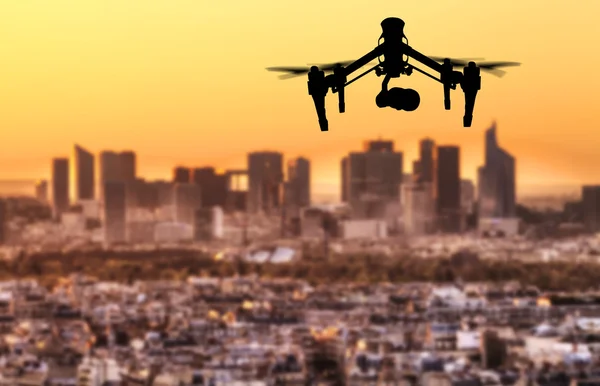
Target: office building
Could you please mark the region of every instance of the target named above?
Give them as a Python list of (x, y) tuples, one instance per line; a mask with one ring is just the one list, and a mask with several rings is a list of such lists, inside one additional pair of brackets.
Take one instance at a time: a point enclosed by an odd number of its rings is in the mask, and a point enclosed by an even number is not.
[(485, 138), (485, 164), (478, 171), (478, 192), (479, 218), (511, 218), (516, 216), (516, 170), (514, 157), (507, 152), (498, 145), (496, 134), (496, 122), (486, 131)]
[(436, 178), (437, 192), (437, 210), (440, 228), (443, 232), (460, 232), (463, 228), (463, 219), (461, 207), (461, 189), (460, 166), (460, 149), (456, 146), (437, 146), (437, 174)]
[(119, 153), (120, 165), (122, 180), (125, 181), (132, 181), (136, 180), (137, 176), (137, 160), (135, 152), (131, 151), (124, 151)]
[(467, 216), (473, 213), (475, 208), (474, 207), (476, 201), (475, 186), (472, 180), (463, 179), (461, 182), (461, 207), (463, 211)]
[(69, 195), (69, 160), (66, 158), (54, 158), (52, 165), (52, 196), (55, 215), (59, 216), (68, 209), (70, 204)]
[(290, 160), (288, 163), (288, 179), (286, 187), (286, 203), (290, 206), (297, 208), (309, 207), (311, 203), (310, 190), (310, 160), (301, 157), (294, 160)]
[(93, 200), (95, 196), (95, 158), (93, 154), (78, 145), (75, 145), (74, 150), (74, 171), (75, 195), (77, 201), (82, 200)]
[(426, 138), (421, 140), (419, 146), (419, 159), (416, 163), (417, 169), (414, 171), (417, 182), (433, 183), (435, 187), (437, 159), (437, 151), (435, 143), (432, 139)]
[(283, 183), (284, 183), (283, 161), (283, 157), (282, 153), (276, 152), (256, 152), (248, 154), (248, 210), (251, 212), (268, 212), (279, 209), (281, 207)]
[(402, 186), (402, 201), (403, 213), (404, 233), (413, 236), (420, 236), (428, 234), (434, 231), (435, 223), (435, 205), (431, 193), (431, 183), (421, 182), (413, 182), (407, 183)]
[(174, 200), (176, 221), (193, 227), (194, 223), (196, 210), (201, 208), (202, 204), (201, 199), (201, 192), (200, 187), (196, 184), (191, 183), (183, 184), (175, 184)]
[(400, 189), (403, 178), (403, 152), (395, 152), (393, 141), (366, 141), (363, 151), (350, 153), (342, 162), (342, 198), (352, 206), (357, 217), (374, 218), (379, 218), (385, 215), (386, 208), (390, 202), (398, 202), (400, 198)]
[(191, 182), (191, 172), (189, 168), (182, 167), (180, 166), (181, 167), (176, 167), (173, 171), (173, 182), (177, 184), (186, 184)]
[(126, 242), (126, 183), (122, 181), (108, 181), (104, 183), (104, 198), (105, 202), (104, 209), (104, 220), (105, 240), (108, 244)]
[(226, 204), (225, 209), (228, 211), (247, 211), (248, 205), (248, 174), (247, 170), (228, 170), (225, 172), (226, 180), (226, 187), (227, 191), (226, 196)]
[(600, 232), (600, 184), (595, 186), (582, 186), (582, 209), (584, 226), (587, 232), (594, 233)]
[(216, 206), (225, 207), (227, 202), (228, 178), (226, 174), (218, 174), (213, 167), (203, 167), (201, 168), (196, 168), (192, 170), (191, 182), (195, 183), (200, 187), (202, 206), (207, 207), (211, 207)]
[(107, 182), (123, 182), (126, 186), (126, 191), (130, 191), (134, 190), (134, 186), (136, 179), (136, 156), (134, 152), (130, 151), (117, 152), (111, 151), (104, 151), (100, 153), (100, 183), (101, 189), (100, 196), (104, 197), (102, 190)]

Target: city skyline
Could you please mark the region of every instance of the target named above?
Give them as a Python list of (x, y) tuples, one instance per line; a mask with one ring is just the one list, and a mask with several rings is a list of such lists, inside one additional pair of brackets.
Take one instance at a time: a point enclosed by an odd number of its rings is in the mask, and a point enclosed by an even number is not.
[[(418, 167), (419, 155), (418, 150), (423, 143), (431, 142), (435, 146), (443, 148), (457, 148), (460, 153), (460, 160), (459, 164), (461, 179), (471, 181), (476, 185), (479, 177), (473, 178), (465, 166), (463, 160), (469, 153), (459, 146), (449, 143), (440, 143), (430, 136), (424, 136), (413, 146), (418, 149), (415, 158), (407, 157), (407, 153), (402, 148), (398, 148), (395, 140), (384, 138), (374, 138), (364, 139), (353, 149), (349, 149), (338, 161), (338, 174), (341, 160), (349, 154), (363, 151), (360, 145), (365, 146), (372, 141), (392, 141), (396, 151), (402, 153), (403, 165), (402, 169), (403, 174), (411, 174)], [(129, 173), (134, 173), (130, 178), (136, 177), (150, 181), (176, 181), (181, 178), (181, 173), (187, 173), (186, 180), (194, 180), (194, 170), (209, 169), (219, 174), (227, 170), (217, 165), (195, 164), (187, 165), (175, 164), (170, 166), (170, 170), (167, 174), (160, 176), (149, 176), (136, 173), (134, 169)], [(112, 155), (117, 156), (121, 154), (132, 157), (130, 168), (143, 170), (144, 166), (138, 154), (134, 149), (114, 151), (114, 150), (103, 149), (96, 151), (88, 147), (84, 147), (94, 161), (94, 182), (101, 190), (102, 180), (102, 161), (104, 157)], [(314, 169), (311, 165), (310, 183), (311, 187), (311, 194), (315, 202), (324, 202), (339, 201), (341, 197), (342, 179), (335, 185), (323, 190), (323, 184), (315, 183)], [(556, 190), (546, 191), (544, 195), (520, 191), (522, 187), (517, 184), (517, 198), (523, 198), (553, 196), (570, 196), (581, 193), (581, 185), (560, 187)], [(30, 185), (38, 181), (45, 181), (52, 182), (52, 177), (47, 175), (35, 180), (0, 180), (0, 195), (3, 195), (3, 184), (8, 185), (11, 193), (16, 191), (29, 193)], [(262, 149), (248, 152), (246, 155), (254, 153), (266, 152), (279, 153), (283, 154), (283, 162), (286, 166), (289, 162), (299, 159), (306, 159), (313, 165), (312, 160), (308, 157), (291, 157), (279, 151)], [(70, 165), (69, 167), (69, 194), (72, 199), (76, 199), (76, 180)], [(486, 145), (486, 132), (497, 125), (495, 121), (482, 134), (483, 149)], [(56, 157), (52, 159), (67, 159), (75, 168), (77, 164), (75, 157)], [(75, 152), (83, 150), (82, 145), (75, 143), (73, 147)], [(239, 166), (236, 170), (247, 169), (248, 163)], [(286, 179), (289, 172), (287, 166), (283, 168)], [(476, 172), (485, 162), (484, 158), (475, 170)], [(516, 174), (518, 179), (521, 164), (519, 161), (519, 167)], [(500, 138), (504, 130), (500, 130)], [(20, 188), (14, 189), (21, 184)]]
[[(473, 179), (483, 156), (481, 133), (495, 117), (503, 130), (500, 140), (519, 160), (518, 190), (538, 186), (596, 184), (596, 165), (600, 160), (595, 127), (600, 120), (593, 101), (598, 85), (596, 70), (600, 56), (594, 52), (577, 66), (577, 71), (556, 71), (549, 58), (555, 58), (558, 43), (563, 57), (575, 57), (593, 45), (600, 28), (595, 19), (600, 3), (585, 1), (569, 4), (532, 0), (525, 3), (513, 0), (487, 6), (473, 0), (406, 4), (399, 10), (396, 1), (386, 1), (372, 8), (334, 1), (314, 13), (312, 7), (292, 12), (267, 0), (236, 4), (233, 11), (230, 4), (130, 0), (126, 6), (119, 2), (102, 4), (59, 2), (9, 2), (0, 6), (0, 32), (6, 54), (0, 74), (3, 136), (0, 146), (0, 179), (35, 178), (48, 175), (46, 160), (71, 150), (64, 144), (75, 142), (95, 148), (134, 148), (140, 157), (140, 174), (153, 178), (169, 177), (172, 164), (211, 164), (234, 169), (243, 164), (245, 152), (267, 146), (293, 157), (303, 155), (313, 161), (315, 191), (337, 193), (339, 183), (338, 160), (362, 139), (377, 136), (393, 139), (408, 159), (416, 158), (416, 141), (428, 135), (441, 144), (453, 144), (463, 148), (463, 176)], [(281, 81), (263, 68), (276, 65), (300, 65), (356, 58), (376, 45), (381, 20), (392, 15), (404, 19), (410, 44), (426, 54), (520, 61), (523, 67), (511, 69), (502, 80), (484, 74), (471, 129), (462, 128), (462, 94), (453, 92), (452, 111), (443, 111), (442, 90), (435, 83), (417, 74), (394, 84), (419, 90), (422, 107), (411, 113), (380, 110), (373, 104), (380, 80), (372, 75), (348, 88), (346, 114), (330, 114), (332, 131), (320, 133), (304, 79)], [(335, 100), (328, 100), (329, 111), (334, 109)], [(344, 8), (346, 17), (339, 17), (339, 8)]]

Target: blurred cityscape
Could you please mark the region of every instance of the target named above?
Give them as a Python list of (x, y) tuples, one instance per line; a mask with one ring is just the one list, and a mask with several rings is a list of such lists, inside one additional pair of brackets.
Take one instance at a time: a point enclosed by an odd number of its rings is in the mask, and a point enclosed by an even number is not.
[(276, 152), (255, 152), (247, 155), (247, 169), (218, 172), (212, 165), (193, 168), (175, 166), (171, 181), (150, 181), (138, 176), (135, 151), (104, 151), (96, 155), (75, 144), (73, 157), (56, 158), (51, 161), (52, 181), (40, 180), (35, 187), (35, 196), (8, 197), (0, 201), (0, 245), (6, 246), (6, 253), (24, 248), (60, 249), (94, 245), (127, 247), (131, 246), (211, 244), (229, 246), (246, 246), (253, 242), (323, 238), (325, 234), (332, 240), (391, 239), (464, 235), (463, 239), (476, 240), (482, 236), (527, 236), (534, 239), (539, 233), (570, 236), (592, 234), (598, 230), (597, 198), (600, 194), (600, 187), (582, 186), (581, 199), (568, 202), (558, 210), (541, 210), (516, 204), (516, 159), (498, 144), (495, 124), (485, 132), (485, 161), (477, 172), (477, 181), (462, 179), (460, 173), (461, 149), (457, 146), (437, 145), (433, 139), (426, 138), (421, 141), (419, 158), (410, 164), (394, 146), (393, 141), (380, 140), (366, 141), (362, 152), (352, 152), (341, 160), (340, 204), (319, 205), (311, 202), (311, 161), (302, 157), (285, 162), (283, 153)]
[(340, 203), (324, 205), (311, 202), (311, 161), (303, 157), (286, 161), (279, 151), (248, 153), (246, 169), (218, 172), (215, 166), (174, 167), (171, 181), (150, 181), (138, 176), (135, 151), (92, 153), (75, 144), (73, 155), (51, 160), (52, 179), (36, 183), (35, 194), (6, 196), (0, 199), (0, 345), (0, 385), (324, 385), (600, 385), (600, 296), (598, 292), (600, 241), (600, 186), (582, 186), (580, 196), (559, 208), (542, 210), (516, 202), (516, 159), (498, 143), (498, 128), (493, 124), (484, 135), (485, 157), (474, 181), (461, 178), (461, 148), (425, 138), (419, 143), (419, 158), (410, 164), (389, 140), (365, 141), (363, 152), (351, 152), (340, 161)]

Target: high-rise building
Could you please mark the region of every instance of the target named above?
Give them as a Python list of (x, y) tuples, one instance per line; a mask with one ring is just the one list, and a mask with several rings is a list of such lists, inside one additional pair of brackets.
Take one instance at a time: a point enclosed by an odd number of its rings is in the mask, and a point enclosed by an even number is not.
[(136, 183), (136, 156), (134, 152), (130, 151), (119, 152), (109, 151), (104, 151), (100, 153), (100, 183), (101, 189), (100, 196), (104, 197), (102, 190), (104, 186), (107, 182), (124, 182), (126, 185), (126, 189), (130, 190), (134, 188), (129, 186)]
[(6, 244), (7, 232), (6, 233), (7, 228), (6, 226), (8, 219), (7, 220), (8, 215), (7, 204), (6, 200), (0, 198), (0, 245)]
[(176, 184), (174, 196), (175, 205), (176, 221), (193, 226), (195, 217), (196, 210), (201, 208), (202, 204), (201, 199), (201, 191), (199, 185), (192, 183), (185, 184)]
[(475, 198), (475, 187), (473, 181), (465, 179), (461, 180), (461, 206), (464, 213), (468, 215), (472, 214), (474, 210)]
[(380, 140), (365, 143), (364, 152), (352, 152), (342, 161), (343, 171), (343, 197), (353, 208), (357, 216), (364, 217), (382, 217), (389, 202), (398, 202), (400, 198), (400, 189), (403, 178), (403, 152), (395, 152), (393, 142)]
[(341, 201), (343, 202), (347, 202), (349, 201), (348, 194), (348, 189), (349, 183), (347, 179), (348, 177), (348, 157), (344, 157), (341, 161), (341, 165), (340, 163), (341, 168), (340, 172), (341, 176), (340, 180), (341, 182)]
[(115, 181), (122, 181), (121, 161), (119, 155), (119, 153), (111, 151), (104, 151), (100, 153), (100, 179), (102, 187), (106, 182)]
[(586, 231), (593, 233), (600, 232), (600, 185), (594, 186), (582, 186), (582, 204), (583, 220)]
[(52, 166), (52, 194), (54, 211), (57, 216), (68, 210), (70, 204), (69, 195), (69, 160), (66, 158), (54, 158)]
[(37, 199), (41, 202), (46, 203), (48, 202), (48, 181), (46, 180), (41, 180), (36, 183), (35, 190), (35, 195)]
[(287, 202), (290, 205), (299, 208), (310, 206), (311, 201), (310, 192), (310, 161), (302, 156), (296, 159), (288, 161), (288, 181), (286, 194)]
[(207, 207), (219, 206), (220, 207), (225, 207), (227, 202), (228, 178), (226, 174), (218, 174), (213, 167), (193, 168), (191, 182), (192, 182), (200, 186), (201, 194), (202, 206)]
[(417, 181), (420, 182), (435, 183), (436, 176), (437, 156), (437, 152), (435, 143), (432, 139), (426, 138), (420, 141), (419, 151), (418, 171), (417, 169), (418, 174), (416, 177)]
[(132, 181), (136, 180), (137, 176), (137, 161), (135, 152), (131, 151), (124, 151), (119, 154), (120, 164), (122, 179), (125, 181)]
[(516, 214), (516, 170), (514, 157), (507, 152), (498, 145), (496, 134), (496, 122), (486, 131), (485, 138), (485, 164), (478, 171), (478, 184), (479, 218), (513, 218)]
[(173, 182), (177, 184), (186, 184), (191, 182), (191, 172), (189, 168), (178, 166), (180, 167), (176, 167), (173, 171)]
[(75, 145), (74, 150), (74, 179), (76, 189), (75, 194), (77, 200), (93, 200), (95, 196), (95, 174), (94, 172), (95, 168), (94, 155), (90, 152), (78, 145)]
[(282, 192), (284, 179), (283, 164), (283, 154), (278, 152), (256, 152), (248, 154), (248, 210), (252, 212), (264, 211), (268, 211), (280, 208), (282, 199)]
[(435, 203), (431, 195), (431, 183), (413, 181), (402, 186), (402, 200), (404, 227), (404, 232), (409, 235), (418, 236), (428, 234), (434, 230), (435, 218)]
[(104, 198), (105, 202), (104, 209), (104, 219), (105, 241), (108, 243), (118, 243), (126, 241), (126, 183), (122, 181), (106, 181), (104, 184)]
[(461, 207), (461, 192), (460, 163), (460, 149), (456, 146), (438, 146), (437, 151), (437, 210), (440, 221), (441, 230), (447, 232), (459, 232), (462, 230), (463, 218)]

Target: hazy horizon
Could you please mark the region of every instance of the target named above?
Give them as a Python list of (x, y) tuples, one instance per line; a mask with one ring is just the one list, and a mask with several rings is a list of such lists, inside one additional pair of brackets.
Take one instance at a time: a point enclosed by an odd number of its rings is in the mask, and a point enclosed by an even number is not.
[[(4, 1), (0, 6), (0, 34), (2, 40), (1, 103), (0, 179), (49, 178), (51, 158), (71, 155), (73, 142), (95, 152), (105, 149), (136, 149), (140, 174), (151, 178), (164, 178), (177, 165), (243, 168), (246, 152), (269, 148), (293, 157), (301, 155), (311, 159), (315, 192), (338, 193), (340, 159), (350, 151), (359, 150), (363, 141), (379, 137), (394, 140), (398, 149), (404, 152), (405, 168), (417, 157), (418, 140), (431, 136), (437, 143), (461, 146), (461, 176), (474, 179), (483, 158), (483, 132), (496, 119), (500, 145), (517, 159), (517, 190), (529, 190), (525, 186), (600, 183), (597, 171), (600, 115), (596, 105), (600, 81), (600, 54), (595, 49), (600, 31), (600, 1), (559, 2), (510, 0), (488, 3), (479, 0), (408, 2), (385, 0), (374, 5), (337, 0), (293, 6), (271, 0), (214, 2), (153, 0), (103, 1)], [(414, 88), (421, 96), (421, 106), (414, 113), (377, 108), (375, 100), (382, 79), (370, 74), (347, 88), (346, 113), (338, 114), (336, 96), (327, 97), (330, 132), (320, 132), (305, 77), (283, 81), (265, 67), (334, 62), (359, 58), (374, 48), (381, 33), (380, 22), (387, 17), (402, 17), (410, 45), (427, 56), (482, 57), (490, 61), (519, 61), (523, 66), (509, 69), (502, 79), (484, 73), (471, 128), (462, 127), (464, 97), (460, 89), (452, 92), (452, 111), (444, 111), (442, 86), (419, 73), (393, 81), (393, 86)], [(559, 46), (561, 58), (586, 56), (572, 69), (559, 70), (555, 62)]]

